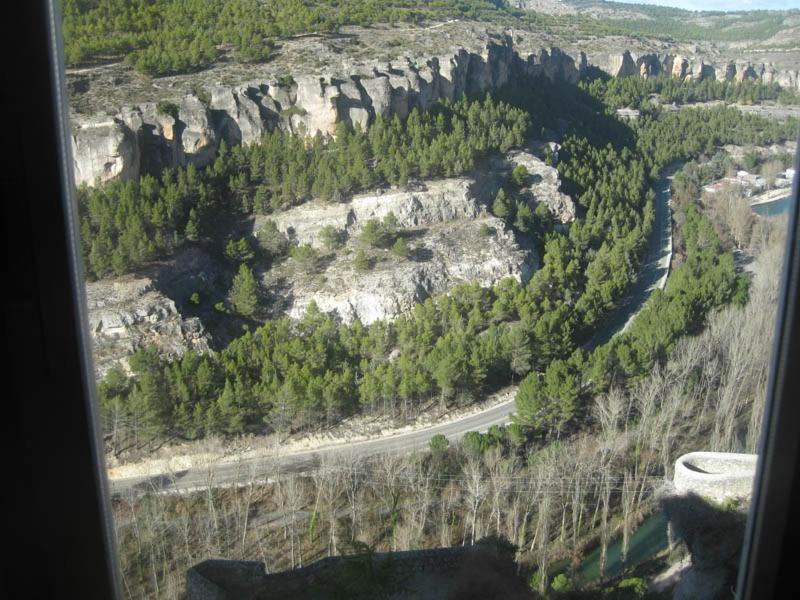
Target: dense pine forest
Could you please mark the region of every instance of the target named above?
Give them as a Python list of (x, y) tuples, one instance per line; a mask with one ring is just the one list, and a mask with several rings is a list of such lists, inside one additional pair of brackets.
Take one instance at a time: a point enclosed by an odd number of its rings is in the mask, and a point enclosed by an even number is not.
[[(655, 293), (631, 330), (589, 353), (582, 348), (600, 321), (621, 301), (633, 280), (652, 225), (652, 183), (666, 165), (711, 152), (719, 144), (769, 143), (795, 137), (796, 122), (777, 123), (722, 107), (665, 113), (653, 108), (630, 126), (597, 109), (601, 100), (570, 86), (539, 81), (501, 90), (497, 98), (463, 100), (408, 119), (378, 122), (367, 133), (342, 127), (334, 140), (317, 139), (308, 147), (281, 133), (270, 134), (262, 144), (226, 150), (205, 172), (187, 168), (136, 183), (118, 183), (82, 192), (85, 257), (97, 276), (117, 267), (94, 264), (92, 248), (124, 222), (138, 223), (137, 209), (154, 216), (174, 205), (184, 224), (142, 228), (169, 247), (183, 233), (187, 239), (201, 239), (205, 226), (227, 212), (270, 211), (315, 195), (338, 201), (353, 191), (380, 182), (401, 184), (407, 176), (430, 177), (464, 172), (481, 154), (508, 150), (563, 116), (571, 115), (572, 128), (563, 140), (557, 168), (582, 211), (582, 217), (562, 232), (539, 214), (520, 215), (512, 202), (504, 216), (518, 229), (537, 235), (542, 248), (542, 268), (524, 285), (509, 279), (490, 289), (464, 285), (446, 296), (429, 299), (393, 323), (341, 325), (312, 306), (302, 320), (271, 319), (211, 356), (190, 352), (178, 359), (163, 359), (150, 350), (141, 350), (131, 358), (132, 377), (112, 370), (101, 384), (101, 410), (114, 453), (151, 439), (184, 438), (272, 431), (288, 432), (331, 423), (359, 411), (411, 417), (430, 403), (465, 405), (501, 386), (521, 380), (517, 418), (508, 430), (515, 440), (551, 439), (584, 426), (591, 396), (645, 373), (665, 360), (681, 335), (699, 330), (710, 311), (729, 302), (744, 303), (748, 289), (707, 218), (690, 203), (677, 214), (685, 240), (685, 259), (671, 276), (666, 291)], [(245, 265), (237, 276), (239, 288), (258, 288)], [(125, 256), (120, 271), (148, 258)], [(240, 304), (247, 304), (252, 294), (244, 292)]]
[(230, 222), (233, 218), (254, 213), (266, 214), (315, 198), (341, 202), (354, 193), (381, 185), (406, 185), (410, 178), (450, 177), (472, 170), (477, 158), (491, 152), (503, 152), (522, 144), (531, 122), (523, 111), (488, 97), (483, 101), (439, 103), (433, 110), (421, 113), (415, 109), (406, 120), (378, 118), (367, 132), (340, 124), (334, 137), (315, 136), (308, 144), (303, 138), (278, 130), (266, 135), (259, 144), (229, 149), (222, 143), (217, 160), (203, 172), (192, 166), (166, 170), (160, 178), (145, 176), (138, 181), (114, 182), (99, 188), (82, 188), (79, 193), (84, 261), (91, 276), (99, 277), (112, 273), (121, 274), (167, 254), (185, 240), (196, 241), (211, 237), (219, 221)]
[(334, 32), (344, 25), (369, 25), (375, 23), (410, 23), (458, 17), (485, 21), (510, 20), (532, 24), (553, 20), (544, 15), (512, 11), (503, 0), (438, 0), (422, 2), (415, 0), (392, 0), (388, 2), (369, 0), (271, 0), (267, 2), (247, 0), (65, 0), (62, 11), (67, 65), (83, 64), (110, 58), (122, 57), (139, 72), (153, 76), (158, 76), (195, 71), (209, 66), (221, 57), (223, 48), (232, 48), (235, 60), (246, 63), (268, 60), (273, 52), (275, 40), (300, 34)]
[(570, 41), (587, 36), (625, 35), (635, 37), (643, 36), (671, 41), (710, 40), (725, 42), (766, 39), (779, 32), (784, 25), (784, 14), (742, 13), (725, 16), (712, 12), (703, 22), (687, 11), (638, 4), (637, 11), (649, 17), (636, 19), (580, 14), (554, 15), (516, 8), (515, 3), (504, 0), (273, 0), (266, 2), (255, 0), (63, 0), (62, 7), (66, 62), (68, 66), (81, 66), (123, 59), (140, 73), (154, 77), (193, 72), (209, 67), (227, 55), (239, 63), (256, 63), (270, 60), (280, 40), (296, 35), (333, 33), (348, 25), (401, 24), (419, 24), (454, 19), (494, 23), (504, 26), (557, 34)]
[(592, 69), (593, 73), (581, 82), (581, 87), (602, 100), (608, 106), (615, 109), (624, 107), (647, 108), (651, 103), (651, 94), (657, 94), (660, 102), (682, 104), (719, 100), (729, 103), (753, 104), (768, 100), (775, 100), (780, 103), (795, 104), (800, 100), (796, 92), (783, 88), (778, 83), (766, 84), (755, 81), (721, 81), (711, 78), (699, 80), (691, 79), (680, 79), (663, 74), (646, 78), (635, 77), (612, 78), (601, 71)]

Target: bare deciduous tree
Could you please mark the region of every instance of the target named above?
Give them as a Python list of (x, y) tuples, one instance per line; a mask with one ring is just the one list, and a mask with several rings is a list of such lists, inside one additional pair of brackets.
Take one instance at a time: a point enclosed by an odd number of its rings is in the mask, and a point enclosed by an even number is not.
[(488, 485), (484, 476), (482, 462), (480, 458), (470, 453), (462, 466), (463, 474), (465, 481), (465, 497), (469, 512), (471, 525), (470, 532), (470, 544), (474, 546), (475, 538), (476, 524), (478, 516), (478, 512), (486, 497)]

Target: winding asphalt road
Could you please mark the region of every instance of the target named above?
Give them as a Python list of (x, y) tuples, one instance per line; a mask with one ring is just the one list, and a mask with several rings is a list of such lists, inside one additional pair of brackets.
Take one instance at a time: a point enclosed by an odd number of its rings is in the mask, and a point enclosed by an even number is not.
[(655, 186), (656, 196), (654, 203), (654, 223), (647, 250), (636, 279), (628, 295), (618, 308), (609, 315), (585, 347), (587, 351), (605, 343), (618, 333), (626, 330), (640, 311), (651, 294), (656, 288), (663, 289), (666, 283), (672, 255), (672, 234), (670, 202), (671, 198), (671, 181), (680, 166), (672, 166), (665, 171)]
[[(426, 446), (433, 435), (441, 434), (452, 440), (457, 440), (469, 431), (483, 432), (493, 425), (507, 423), (514, 409), (513, 393), (510, 398), (483, 411), (447, 422), (411, 431), (364, 441), (334, 445), (282, 455), (216, 463), (204, 468), (200, 467), (172, 473), (163, 473), (146, 476), (114, 479), (110, 480), (111, 493), (115, 495), (136, 494), (151, 490), (174, 491), (190, 491), (215, 486), (234, 485), (238, 482), (263, 481), (282, 473), (311, 471), (318, 465), (322, 455), (366, 456), (389, 452), (407, 452)], [(655, 221), (647, 252), (636, 280), (626, 301), (610, 315), (585, 348), (589, 350), (603, 343), (627, 327), (656, 287), (663, 288), (669, 268), (672, 246), (670, 203), (670, 181), (675, 169), (671, 169), (656, 184)]]

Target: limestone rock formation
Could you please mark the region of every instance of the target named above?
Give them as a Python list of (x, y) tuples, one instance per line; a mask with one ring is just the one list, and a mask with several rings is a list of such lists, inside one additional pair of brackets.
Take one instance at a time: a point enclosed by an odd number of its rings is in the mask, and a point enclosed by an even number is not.
[(610, 57), (607, 70), (613, 77), (627, 77), (639, 75), (639, 70), (629, 51), (625, 50), (624, 52)]
[(567, 224), (576, 218), (576, 207), (574, 201), (560, 190), (560, 177), (556, 168), (548, 166), (539, 158), (530, 152), (522, 151), (512, 151), (507, 158), (512, 166), (523, 165), (529, 173), (528, 180), (520, 195), (529, 201), (534, 209), (539, 203), (544, 204), (557, 220), (563, 224)]
[(180, 164), (181, 158), (180, 140), (178, 134), (178, 124), (176, 120), (177, 115), (167, 114), (159, 110), (155, 103), (143, 103), (137, 106), (128, 108), (123, 110), (122, 117), (127, 127), (137, 134), (141, 160), (141, 172), (146, 173), (156, 173), (165, 167), (173, 167)]
[(201, 167), (208, 165), (214, 160), (218, 143), (217, 134), (211, 122), (209, 111), (203, 102), (197, 96), (189, 95), (182, 99), (178, 115), (178, 120), (182, 126), (180, 150), (186, 162)]
[[(408, 231), (412, 248), (409, 258), (394, 257), (388, 250), (378, 251), (376, 265), (366, 273), (356, 270), (354, 263), (356, 243), (350, 244), (330, 262), (319, 276), (294, 275), (285, 279), (280, 269), (270, 273), (267, 284), (271, 289), (280, 278), (290, 282), (290, 289), (284, 292), (288, 302), (282, 303), (279, 297), (276, 304), (292, 318), (301, 318), (312, 300), (321, 311), (335, 313), (345, 324), (357, 319), (367, 324), (377, 320), (391, 320), (408, 311), (428, 297), (445, 293), (458, 283), (476, 283), (487, 287), (506, 277), (527, 281), (536, 265), (536, 257), (520, 248), (513, 235), (498, 218), (485, 215), (478, 219), (456, 221)], [(492, 232), (488, 237), (481, 232), (481, 225), (486, 225)]]
[(415, 228), (443, 222), (476, 218), (482, 211), (471, 190), (476, 183), (470, 178), (453, 178), (426, 183), (422, 189), (415, 191), (395, 190), (366, 193), (355, 196), (351, 202), (341, 204), (318, 201), (310, 202), (290, 210), (270, 216), (276, 223), (278, 227), (289, 239), (298, 244), (309, 244), (320, 248), (319, 233), (323, 227), (330, 225), (345, 232), (352, 237), (358, 235), (366, 222), (371, 219), (381, 220), (390, 212), (395, 214), (400, 228)]
[[(534, 249), (522, 247), (504, 222), (486, 213), (480, 184), (469, 178), (455, 178), (431, 182), (418, 191), (392, 191), (359, 195), (347, 204), (312, 202), (272, 216), (280, 230), (296, 243), (321, 247), (320, 231), (329, 225), (346, 233), (348, 241), (344, 249), (324, 260), (325, 265), (321, 273), (306, 273), (290, 260), (268, 272), (264, 284), (273, 294), (273, 304), (278, 311), (299, 318), (313, 300), (322, 311), (335, 313), (344, 323), (359, 319), (365, 324), (380, 319), (394, 319), (428, 297), (445, 293), (458, 283), (476, 283), (487, 287), (508, 276), (525, 282), (539, 265)], [(354, 260), (357, 250), (366, 246), (356, 238), (369, 219), (382, 219), (390, 212), (394, 213), (411, 249), (408, 259), (396, 257), (387, 250), (369, 249), (375, 261), (374, 267), (365, 273), (355, 269)]]
[(98, 118), (80, 124), (72, 137), (72, 149), (75, 179), (77, 184), (85, 183), (90, 185), (116, 178), (124, 180), (136, 179), (139, 175), (139, 148), (136, 136), (120, 118)]
[(179, 356), (187, 350), (208, 351), (210, 338), (199, 319), (195, 317), (183, 318), (176, 308), (175, 302), (158, 291), (149, 277), (126, 276), (121, 278), (87, 283), (86, 287), (90, 333), (92, 337), (96, 372), (100, 377), (113, 366), (126, 364), (127, 357), (141, 347), (154, 346), (163, 354), (169, 356)]
[(212, 121), (216, 132), (228, 145), (249, 144), (259, 141), (266, 129), (258, 104), (248, 96), (249, 92), (256, 96), (257, 91), (245, 86), (236, 90), (226, 86), (219, 85), (212, 88), (210, 105)]
[(497, 41), (488, 41), (481, 52), (471, 52), (458, 46), (450, 54), (421, 59), (401, 58), (352, 66), (348, 72), (313, 74), (298, 73), (278, 81), (252, 82), (238, 86), (218, 85), (210, 86), (202, 92), (209, 96), (208, 106), (194, 93), (179, 99), (177, 114), (162, 114), (153, 102), (122, 108), (118, 117), (105, 117), (98, 123), (90, 123), (79, 129), (74, 141), (76, 180), (92, 185), (97, 177), (101, 182), (115, 177), (134, 178), (142, 171), (156, 174), (165, 167), (191, 163), (202, 167), (213, 161), (220, 139), (229, 144), (252, 143), (273, 127), (308, 135), (333, 134), (339, 121), (366, 128), (376, 117), (407, 116), (414, 107), (425, 111), (437, 99), (456, 99), (466, 92), (481, 92), (496, 89), (508, 82), (514, 73), (542, 74), (553, 79), (562, 78), (575, 83), (585, 63), (585, 55), (578, 62), (557, 48), (543, 49), (526, 57), (518, 56), (510, 36)]
[(337, 118), (337, 109), (339, 93), (339, 88), (326, 78), (311, 76), (301, 76), (296, 78), (297, 86), (295, 106), (300, 110), (291, 117), (292, 130), (296, 132), (302, 127), (302, 132), (311, 135), (315, 135), (317, 131), (326, 134), (334, 134)]
[[(347, 62), (312, 73), (290, 73), (278, 80), (272, 77), (235, 85), (216, 84), (174, 101), (179, 107), (176, 115), (160, 114), (154, 102), (121, 108), (118, 115), (90, 120), (78, 129), (73, 141), (76, 180), (90, 184), (116, 177), (133, 178), (141, 172), (158, 173), (165, 167), (191, 163), (202, 167), (213, 160), (220, 139), (232, 144), (256, 142), (264, 132), (276, 127), (309, 135), (334, 133), (338, 122), (366, 127), (377, 117), (406, 116), (415, 108), (425, 110), (438, 99), (455, 100), (464, 94), (495, 90), (519, 74), (540, 75), (575, 83), (590, 63), (616, 77), (669, 75), (679, 79), (753, 80), (768, 83), (775, 82), (790, 89), (800, 90), (798, 69), (778, 69), (771, 63), (721, 60), (690, 50), (688, 54), (620, 51), (588, 57), (581, 51), (572, 56), (555, 47), (519, 50), (509, 35), (495, 36), (469, 48), (459, 46), (427, 56)], [(207, 107), (198, 95), (208, 94), (210, 101)]]

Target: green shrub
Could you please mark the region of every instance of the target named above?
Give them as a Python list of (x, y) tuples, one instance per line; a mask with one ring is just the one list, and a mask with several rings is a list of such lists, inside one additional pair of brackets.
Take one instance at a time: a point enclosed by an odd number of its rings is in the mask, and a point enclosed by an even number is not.
[(434, 454), (440, 454), (446, 451), (449, 447), (449, 440), (442, 434), (435, 434), (429, 441), (429, 445), (430, 451)]
[(289, 255), (304, 269), (309, 272), (314, 272), (318, 267), (319, 253), (309, 243), (292, 248)]
[(355, 256), (354, 263), (356, 270), (363, 272), (369, 271), (373, 268), (374, 264), (374, 260), (370, 257), (367, 256), (363, 249), (359, 249)]
[(322, 243), (326, 249), (331, 250), (339, 248), (344, 243), (344, 232), (329, 224), (322, 228), (319, 235)]
[(408, 245), (404, 238), (398, 237), (391, 249), (392, 253), (397, 256), (402, 258), (406, 258), (409, 256), (410, 250)]
[(564, 593), (572, 591), (574, 588), (572, 581), (564, 574), (562, 573), (555, 576), (555, 577), (552, 581), (551, 586), (554, 591), (558, 593)]
[(527, 168), (523, 165), (517, 165), (512, 171), (510, 176), (511, 182), (515, 187), (520, 188), (524, 186), (527, 179), (529, 175)]
[(156, 109), (158, 114), (166, 116), (170, 116), (176, 119), (178, 118), (179, 108), (177, 105), (172, 102), (168, 101), (159, 101), (156, 105)]

